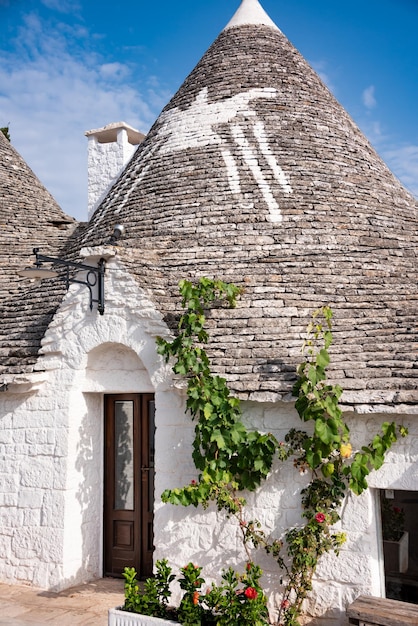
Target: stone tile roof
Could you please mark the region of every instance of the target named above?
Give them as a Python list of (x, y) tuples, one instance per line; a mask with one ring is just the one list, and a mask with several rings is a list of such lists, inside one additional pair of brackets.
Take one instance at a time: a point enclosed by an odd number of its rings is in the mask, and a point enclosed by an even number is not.
[(345, 403), (386, 405), (387, 410), (400, 405), (418, 403), (417, 368), (417, 202), (400, 184), (308, 64), (279, 30), (256, 20), (238, 20), (223, 31), (160, 115), (147, 137), (82, 234), (74, 237), (73, 250), (106, 243), (116, 221), (125, 225), (126, 233), (117, 253), (171, 324), (181, 308), (177, 286), (179, 279), (215, 276), (241, 285), (246, 289), (236, 310), (215, 309), (210, 315), (211, 341), (209, 348), (216, 370), (229, 380), (232, 390), (241, 397), (263, 400), (289, 397), (303, 335), (313, 309), (329, 303), (335, 312), (333, 359), (330, 374), (345, 387)]
[(7, 139), (0, 132), (0, 336), (0, 373), (21, 373), (30, 371), (37, 358), (41, 338), (64, 292), (61, 283), (46, 281), (34, 286), (32, 282), (19, 277), (17, 272), (32, 263), (34, 259), (32, 252), (33, 248), (39, 246), (44, 254), (58, 255), (77, 225), (76, 221), (64, 213), (53, 198)]
[(150, 290), (160, 309), (167, 314), (179, 312), (178, 280), (211, 275), (243, 285), (246, 290), (236, 311), (213, 311), (211, 353), (218, 371), (226, 376), (235, 392), (245, 397), (284, 397), (290, 391), (300, 353), (301, 339), (312, 310), (329, 303), (335, 311), (335, 340), (331, 373), (346, 388), (346, 402), (396, 403), (417, 401), (417, 202), (400, 184), (313, 70), (280, 31), (263, 24), (237, 24), (223, 31), (161, 114), (124, 174), (94, 215), (82, 245), (102, 243), (116, 221), (125, 224), (126, 234), (119, 251), (142, 286)]

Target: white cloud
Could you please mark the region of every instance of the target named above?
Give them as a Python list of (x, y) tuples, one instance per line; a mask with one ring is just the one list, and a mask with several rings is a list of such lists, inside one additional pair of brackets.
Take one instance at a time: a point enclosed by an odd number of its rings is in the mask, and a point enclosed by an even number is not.
[(370, 114), (368, 113), (359, 121), (359, 125), (365, 135), (390, 169), (406, 188), (418, 199), (418, 145), (401, 143), (398, 138), (389, 132), (387, 126), (383, 125), (379, 120), (370, 118)]
[(381, 149), (384, 144), (388, 139), (383, 129), (380, 121), (376, 119), (371, 119), (367, 115), (366, 119), (364, 116), (358, 120), (358, 123), (363, 132), (369, 140), (377, 149)]
[(324, 61), (314, 61), (309, 63), (315, 71), (319, 76), (323, 82), (335, 96), (336, 90), (335, 85), (333, 84), (329, 75), (326, 70), (327, 68), (327, 63)]
[(388, 165), (409, 191), (418, 199), (418, 145), (406, 145), (397, 148), (395, 147), (383, 151), (383, 155)]
[(74, 11), (79, 11), (80, 7), (79, 3), (75, 0), (41, 0), (42, 4), (48, 8), (54, 10), (58, 11), (62, 13), (70, 13)]
[[(141, 93), (136, 85), (130, 68), (120, 63), (108, 63), (87, 47), (85, 30), (62, 24), (52, 26), (33, 14), (27, 16), (13, 52), (0, 51), (0, 126), (9, 123), (12, 143), (47, 188), (54, 196), (65, 212), (82, 220), (87, 217), (87, 140), (83, 134), (87, 130), (103, 126), (111, 122), (123, 120), (145, 133), (160, 111), (147, 103), (152, 99), (154, 103), (163, 98), (163, 89), (159, 95), (153, 83), (149, 92)], [(140, 87), (146, 84), (144, 77)]]
[(390, 169), (406, 188), (418, 199), (418, 145), (409, 145), (401, 144), (388, 132), (387, 128), (382, 128), (381, 122), (377, 120), (371, 120), (368, 116), (359, 121), (359, 125), (366, 136)]
[(130, 72), (127, 66), (117, 62), (112, 63), (108, 63), (101, 65), (99, 69), (102, 77), (109, 79), (114, 79), (112, 78), (120, 79), (128, 76)]
[(376, 106), (377, 102), (375, 96), (375, 88), (372, 84), (364, 90), (362, 96), (362, 100), (367, 109), (372, 109)]

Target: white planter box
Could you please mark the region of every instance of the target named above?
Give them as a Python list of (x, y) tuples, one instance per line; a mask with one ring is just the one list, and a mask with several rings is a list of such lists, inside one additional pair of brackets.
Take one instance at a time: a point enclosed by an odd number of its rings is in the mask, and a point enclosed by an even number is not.
[(176, 625), (180, 626), (178, 622), (171, 621), (149, 616), (128, 612), (116, 608), (114, 609), (110, 609), (108, 615), (108, 626), (176, 626)]

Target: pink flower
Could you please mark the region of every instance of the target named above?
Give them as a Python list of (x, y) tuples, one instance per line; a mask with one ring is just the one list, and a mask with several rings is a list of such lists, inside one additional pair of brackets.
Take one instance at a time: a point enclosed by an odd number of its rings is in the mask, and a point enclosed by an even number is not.
[(289, 608), (290, 604), (290, 601), (288, 599), (284, 599), (281, 604), (281, 608), (285, 610)]
[(197, 483), (195, 479), (192, 479), (190, 484), (193, 486), (195, 486)]
[(258, 594), (258, 593), (255, 588), (251, 587), (249, 587), (245, 589), (244, 594), (247, 598), (251, 600), (255, 600), (257, 598)]
[(326, 519), (324, 514), (322, 513), (317, 513), (315, 516), (315, 520), (319, 523), (323, 523), (325, 520)]

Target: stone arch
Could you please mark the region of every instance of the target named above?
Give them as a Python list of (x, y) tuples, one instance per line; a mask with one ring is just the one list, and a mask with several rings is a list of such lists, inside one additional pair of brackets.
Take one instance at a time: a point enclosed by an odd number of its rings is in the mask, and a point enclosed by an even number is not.
[(84, 379), (82, 386), (82, 392), (111, 393), (150, 392), (154, 390), (148, 371), (142, 361), (133, 349), (119, 343), (106, 342), (94, 348), (88, 353)]

